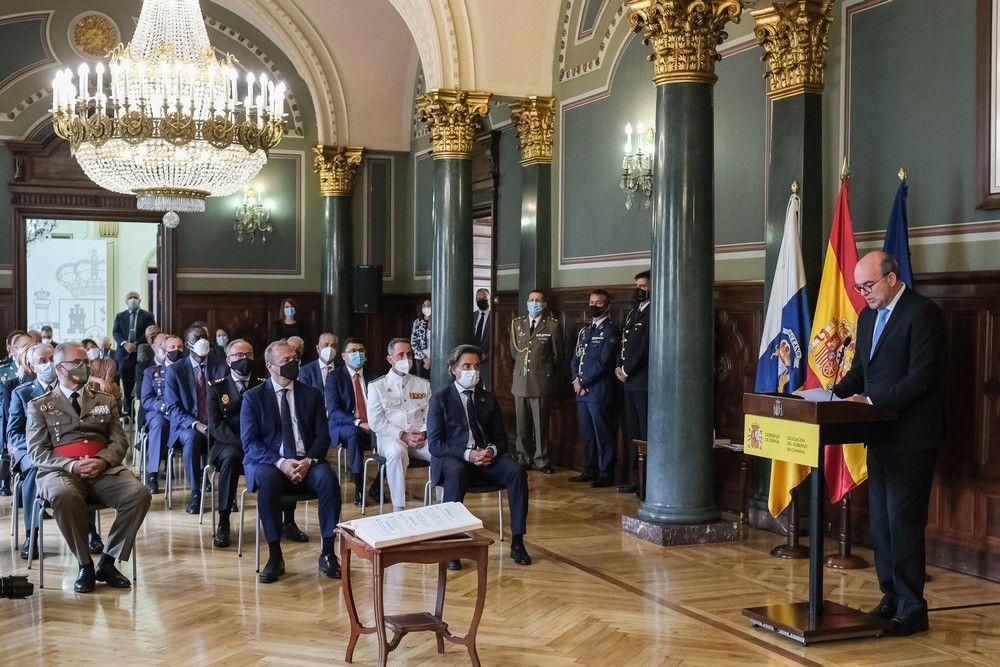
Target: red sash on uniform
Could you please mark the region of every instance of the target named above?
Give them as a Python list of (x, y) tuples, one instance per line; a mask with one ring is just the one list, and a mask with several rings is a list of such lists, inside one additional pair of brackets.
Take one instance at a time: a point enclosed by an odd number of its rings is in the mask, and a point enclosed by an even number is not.
[(94, 439), (84, 439), (81, 440), (56, 446), (53, 448), (56, 453), (62, 456), (70, 458), (77, 459), (84, 457), (92, 457), (97, 455), (101, 451), (107, 447), (103, 441)]

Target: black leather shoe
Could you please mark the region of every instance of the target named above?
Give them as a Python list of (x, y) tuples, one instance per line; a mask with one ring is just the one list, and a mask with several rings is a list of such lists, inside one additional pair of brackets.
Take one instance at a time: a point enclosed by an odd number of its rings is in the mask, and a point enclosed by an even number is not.
[(460, 559), (455, 559), (447, 562), (447, 569), (451, 571), (458, 571), (462, 569), (462, 564)]
[(11, 496), (11, 492), (10, 485), (8, 480), (4, 479), (5, 480), (0, 480), (0, 496), (7, 497)]
[(614, 485), (613, 479), (609, 478), (598, 478), (590, 485), (594, 488), (601, 488), (610, 487)]
[(547, 464), (539, 469), (539, 471), (547, 475), (551, 475), (555, 473), (555, 469), (551, 465)]
[(225, 548), (231, 546), (230, 529), (229, 523), (220, 523), (217, 528), (213, 541), (213, 546), (220, 548)]
[(285, 566), (283, 558), (280, 558), (275, 561), (269, 560), (259, 574), (259, 582), (264, 584), (276, 582), (281, 575), (285, 574)]
[(333, 554), (322, 554), (318, 560), (319, 571), (323, 573), (330, 578), (337, 579), (341, 579), (341, 567), (337, 557)]
[[(360, 490), (355, 492), (355, 506), (360, 507), (362, 506), (362, 494)], [(375, 501), (372, 496), (370, 492), (365, 499), (367, 505), (372, 505)], [(376, 495), (377, 497), (377, 490)]]
[(884, 632), (885, 635), (898, 637), (909, 636), (919, 632), (924, 632), (929, 630), (929, 623), (926, 615), (923, 615), (906, 619), (898, 617), (892, 618), (887, 629)]
[(161, 492), (158, 485), (158, 475), (152, 473), (147, 475), (145, 486), (149, 493), (153, 495), (159, 494)]
[[(29, 556), (30, 538), (24, 541), (20, 550), (20, 556), (22, 560), (28, 560)], [(31, 555), (31, 559), (38, 559), (38, 547), (36, 539), (35, 547)]]
[(281, 531), (282, 537), (290, 540), (296, 542), (304, 543), (309, 541), (309, 537), (303, 531), (302, 532), (294, 521), (283, 522)]
[(533, 564), (530, 556), (523, 545), (512, 545), (510, 549), (510, 555), (513, 561), (519, 565), (525, 566)]
[(624, 484), (617, 487), (617, 492), (623, 494), (637, 494), (639, 489), (638, 484)]
[(104, 544), (100, 535), (96, 530), (91, 530), (88, 534), (88, 547), (91, 554), (101, 554), (104, 550)]
[(885, 620), (891, 620), (895, 615), (896, 604), (891, 604), (884, 597), (875, 608), (873, 608), (869, 613)]
[(200, 511), (201, 495), (192, 495), (188, 504), (185, 509), (186, 513), (191, 514), (199, 514), (201, 510)]
[(96, 586), (95, 577), (95, 570), (93, 565), (81, 567), (79, 571), (78, 576), (74, 584), (74, 590), (79, 593), (89, 593), (94, 591)]
[(592, 482), (597, 479), (594, 475), (586, 473), (582, 473), (572, 477), (570, 477), (568, 481), (573, 482)]
[(97, 581), (101, 581), (107, 583), (110, 587), (122, 589), (131, 587), (130, 581), (116, 569), (115, 565), (109, 565), (104, 567), (97, 567), (95, 571), (95, 577)]

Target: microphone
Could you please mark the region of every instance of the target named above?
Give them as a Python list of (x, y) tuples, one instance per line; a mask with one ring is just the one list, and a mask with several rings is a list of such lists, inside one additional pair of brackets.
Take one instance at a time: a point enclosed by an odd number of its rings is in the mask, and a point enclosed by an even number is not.
[[(836, 356), (836, 370), (835, 379), (839, 378), (844, 357), (847, 349), (853, 340), (851, 336), (847, 336), (844, 340), (842, 345), (838, 350)], [(830, 396), (828, 401), (832, 401), (834, 396), (833, 388), (835, 382), (830, 385)]]

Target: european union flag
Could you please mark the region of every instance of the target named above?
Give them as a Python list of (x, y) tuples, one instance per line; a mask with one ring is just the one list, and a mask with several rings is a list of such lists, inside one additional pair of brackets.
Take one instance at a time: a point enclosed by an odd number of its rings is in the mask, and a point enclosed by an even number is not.
[(901, 181), (894, 200), (882, 250), (895, 258), (900, 267), (899, 278), (908, 288), (913, 289), (913, 278), (908, 236), (908, 226), (906, 204), (908, 188), (905, 180)]

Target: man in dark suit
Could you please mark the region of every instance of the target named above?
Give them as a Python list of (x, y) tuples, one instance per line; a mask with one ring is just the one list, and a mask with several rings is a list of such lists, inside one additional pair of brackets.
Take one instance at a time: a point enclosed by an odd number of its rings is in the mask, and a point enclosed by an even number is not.
[[(21, 346), (32, 344), (32, 338), (22, 330), (16, 330), (9, 333), (6, 339), (6, 351), (8, 356), (0, 362), (0, 433), (5, 433), (8, 416), (9, 405), (12, 393), (19, 383), (17, 363), (15, 353)], [(9, 452), (5, 446), (0, 446), (0, 496), (10, 496), (11, 469)]]
[(859, 314), (855, 354), (850, 372), (832, 389), (837, 396), (884, 407), (897, 413), (898, 421), (866, 441), (871, 535), (876, 571), (883, 597), (872, 613), (890, 621), (887, 635), (902, 636), (928, 630), (927, 603), (923, 596), (925, 577), (925, 550), (924, 535), (936, 459), (945, 434), (943, 390), (941, 386), (944, 333), (944, 323), (939, 306), (903, 285), (895, 259), (883, 252), (871, 252), (857, 263), (854, 273), (854, 289), (864, 297), (869, 307)]
[(285, 572), (280, 542), (280, 496), (299, 487), (317, 494), (322, 543), (318, 569), (329, 577), (340, 578), (341, 568), (334, 552), (334, 532), (340, 519), (340, 488), (336, 474), (324, 460), (330, 443), (322, 393), (297, 381), (299, 363), (294, 351), (286, 342), (278, 341), (270, 344), (265, 353), (265, 363), (271, 379), (244, 393), (241, 411), (241, 436), (245, 453), (243, 461), (248, 487), (258, 493), (258, 509), (269, 550), (269, 559), (259, 575), (260, 583), (273, 583)]
[(627, 313), (622, 334), (621, 350), (615, 373), (617, 379), (623, 383), (625, 391), (625, 425), (626, 449), (629, 454), (629, 482), (618, 487), (618, 493), (638, 494), (638, 455), (634, 439), (646, 440), (647, 433), (649, 329), (649, 307), (651, 294), (650, 271), (643, 271), (635, 275), (634, 297), (637, 305)]
[(145, 341), (138, 346), (136, 354), (135, 379), (132, 395), (123, 397), (123, 401), (140, 401), (140, 408), (136, 417), (136, 428), (142, 428), (145, 424), (145, 411), (141, 407), (141, 399), (142, 385), (146, 369), (156, 364), (162, 363), (162, 357), (158, 358), (156, 350), (161, 348), (162, 340), (167, 336), (159, 330), (158, 326), (154, 324), (146, 328), (145, 335)]
[(171, 432), (166, 395), (166, 380), (168, 367), (184, 358), (184, 345), (181, 337), (165, 334), (158, 334), (154, 340), (153, 352), (156, 363), (144, 371), (140, 385), (140, 403), (144, 424), (147, 430), (147, 471), (145, 485), (150, 494), (159, 494), (158, 480), (160, 465), (175, 440), (171, 438)]
[(303, 365), (300, 372), (300, 381), (315, 388), (325, 392), (326, 381), (328, 374), (337, 367), (336, 361), (341, 360), (337, 352), (339, 346), (337, 338), (333, 333), (325, 332), (320, 335), (316, 347), (317, 359)]
[(481, 288), (476, 291), (475, 300), (476, 305), (473, 318), (473, 329), (474, 335), (472, 344), (480, 348), (482, 352), (482, 360), (480, 368), (481, 380), (486, 390), (492, 390), (492, 361), (491, 356), (492, 332), (492, 314), (490, 298), (490, 294), (487, 289)]
[(126, 298), (127, 310), (118, 313), (115, 318), (112, 332), (117, 348), (117, 369), (122, 381), (123, 394), (126, 398), (122, 405), (122, 415), (128, 420), (131, 415), (131, 398), (133, 394), (136, 376), (137, 346), (142, 340), (143, 335), (148, 326), (157, 324), (151, 312), (140, 309), (140, 295), (134, 291), (130, 291)]
[[(443, 390), (432, 395), (429, 404), (427, 422), (427, 441), (431, 456), (431, 481), (444, 488), (443, 500), (462, 502), (470, 481), (504, 486), (507, 490), (512, 534), (510, 556), (519, 565), (531, 565), (531, 559), (523, 544), (528, 507), (527, 475), (523, 467), (508, 455), (508, 443), (502, 415), (495, 396), (485, 390), (479, 382), (480, 352), (476, 346), (460, 345), (450, 353), (447, 363), (455, 381)], [(451, 561), (449, 569), (461, 568), (459, 561)]]
[(183, 449), (184, 464), (191, 490), (191, 497), (186, 509), (187, 513), (194, 514), (200, 511), (200, 492), (202, 471), (207, 453), (208, 435), (208, 415), (207, 400), (209, 383), (226, 375), (229, 367), (209, 356), (210, 344), (206, 328), (192, 325), (186, 329), (184, 335), (185, 345), (189, 352), (188, 356), (168, 367), (166, 377), (166, 399), (171, 426), (169, 442), (179, 441)]
[(585, 465), (583, 473), (569, 479), (575, 482), (591, 482), (593, 487), (605, 487), (614, 485), (615, 455), (616, 444), (610, 407), (614, 398), (614, 379), (613, 372), (617, 360), (619, 331), (608, 316), (610, 299), (608, 292), (602, 289), (596, 289), (589, 295), (589, 312), (593, 321), (581, 329), (578, 334), (571, 366), (573, 378), (572, 385), (575, 396), (580, 434), (585, 440)]
[[(350, 338), (345, 341), (342, 356), (346, 365), (328, 374), (325, 386), (325, 402), (328, 412), (330, 441), (347, 447), (348, 456), (355, 488), (355, 505), (361, 506), (363, 488), (365, 481), (363, 477), (363, 459), (364, 451), (371, 448), (371, 431), (368, 421), (366, 397), (368, 383), (376, 378), (375, 373), (366, 366), (366, 351), (364, 342), (356, 338)], [(368, 498), (378, 498), (377, 479), (368, 494)]]

